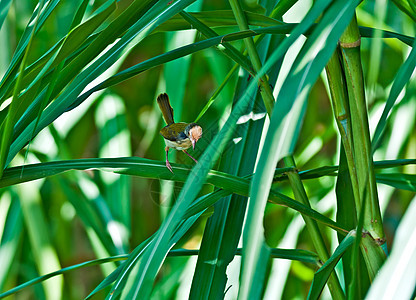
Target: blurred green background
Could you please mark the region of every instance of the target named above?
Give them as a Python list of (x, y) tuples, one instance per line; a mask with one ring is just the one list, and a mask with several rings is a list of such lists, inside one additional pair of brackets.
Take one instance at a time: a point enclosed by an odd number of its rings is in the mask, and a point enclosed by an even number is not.
[[(89, 170), (69, 172), (35, 181), (0, 189), (0, 270), (0, 292), (4, 291), (38, 276), (93, 259), (128, 253), (157, 230), (180, 193), (184, 183)], [(11, 162), (11, 166), (40, 162), (86, 158), (135, 156), (164, 162), (164, 141), (158, 131), (165, 125), (155, 99), (160, 92), (170, 94), (176, 121), (194, 121), (235, 64), (217, 49), (212, 47), (148, 70), (130, 79), (92, 95), (78, 107), (62, 115), (52, 124), (43, 130)], [(340, 141), (329, 100), (326, 76), (322, 73), (309, 95), (307, 109), (294, 155), (299, 171), (338, 164)], [(363, 39), (361, 49), (371, 131), (375, 130), (393, 81), (410, 48), (396, 39)], [(393, 109), (380, 146), (374, 154), (374, 160), (415, 158), (416, 150), (415, 116), (416, 112), (416, 84), (412, 77)], [(116, 266), (116, 261), (106, 264), (75, 270), (15, 294), (15, 299), (80, 299), (87, 296)], [(266, 241), (272, 247), (295, 248), (313, 251), (310, 240), (299, 214), (282, 206), (268, 203), (264, 220)], [(104, 78), (158, 55), (204, 38), (194, 30), (165, 32), (156, 30), (123, 54), (113, 67), (109, 68)], [(66, 34), (81, 1), (60, 1), (33, 40), (27, 59), (27, 65), (33, 63)], [(0, 33), (0, 75), (5, 73), (18, 43), (39, 1), (12, 1)], [(191, 282), (195, 257), (168, 257), (165, 262), (156, 281), (153, 295), (155, 299), (184, 299)], [(414, 21), (390, 2), (384, 2), (385, 12), (377, 1), (364, 1), (356, 10), (359, 25), (394, 31), (410, 36), (415, 36)], [(203, 135), (192, 155), (198, 158), (222, 127), (230, 112), (238, 78), (236, 71), (210, 107), (198, 122), (203, 128)], [(396, 229), (409, 204), (415, 196), (415, 192), (379, 184), (379, 195), (389, 251), (393, 242)], [(280, 294), (283, 299), (303, 299), (307, 294), (315, 270), (313, 266), (297, 262), (281, 261), (277, 268), (286, 272), (279, 280), (284, 282)], [(312, 206), (328, 217), (334, 218), (336, 212), (335, 191), (336, 175), (303, 181)], [(209, 208), (179, 242), (176, 248), (198, 249), (207, 219), (214, 211)], [(231, 9), (227, 1), (197, 1), (186, 9), (190, 12)], [(286, 22), (300, 22), (311, 5), (311, 1), (300, 1), (283, 17)], [(193, 162), (183, 153), (171, 150), (169, 161), (192, 166)], [(117, 1), (118, 8), (100, 27), (106, 26), (133, 1)], [(337, 244), (334, 232), (322, 227), (328, 247), (333, 250)], [(281, 193), (293, 198), (291, 186), (285, 182), (275, 184)], [(85, 14), (86, 18), (106, 1), (90, 1)], [(236, 25), (216, 28), (217, 33), (222, 34), (238, 31)], [(415, 165), (397, 168), (399, 172), (416, 174)], [(199, 195), (213, 191), (213, 186), (205, 185)], [(248, 11), (264, 13), (257, 7), (244, 6)], [(276, 94), (281, 83), (270, 82)], [(237, 41), (232, 44), (238, 49), (243, 49), (243, 42)], [(105, 298), (106, 289), (97, 295), (97, 299)], [(293, 54), (289, 51), (284, 59), (290, 61)], [(273, 279), (273, 269), (270, 264), (268, 275)], [(228, 295), (231, 299), (237, 294), (231, 289)], [(229, 280), (239, 280), (237, 274)]]

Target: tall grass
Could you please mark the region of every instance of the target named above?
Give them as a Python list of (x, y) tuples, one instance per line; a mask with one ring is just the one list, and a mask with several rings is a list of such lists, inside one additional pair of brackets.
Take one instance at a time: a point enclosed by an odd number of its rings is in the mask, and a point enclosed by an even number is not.
[[(413, 2), (393, 1), (386, 10), (383, 3), (335, 0), (301, 1), (173, 1), (30, 1), (0, 2), (0, 75), (0, 298), (13, 295), (17, 298), (56, 299), (100, 298), (113, 299), (222, 299), (290, 299), (295, 298), (372, 299), (381, 294), (394, 298), (413, 297), (416, 278), (411, 275), (415, 258), (413, 213), (416, 187), (415, 126), (416, 100), (413, 74), (416, 65), (413, 21), (416, 15)], [(159, 92), (169, 93), (177, 121), (198, 122), (203, 128), (203, 135), (192, 155), (199, 159), (196, 165), (184, 153), (170, 151), (173, 174), (165, 167), (163, 139), (157, 132), (164, 126), (155, 99)]]

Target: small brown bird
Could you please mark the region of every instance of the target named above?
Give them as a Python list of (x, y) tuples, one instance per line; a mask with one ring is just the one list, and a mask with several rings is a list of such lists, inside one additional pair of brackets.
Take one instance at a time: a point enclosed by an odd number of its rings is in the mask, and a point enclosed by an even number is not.
[(157, 98), (157, 102), (159, 106), (167, 125), (159, 131), (164, 138), (166, 145), (165, 149), (166, 153), (166, 167), (173, 173), (172, 168), (168, 160), (168, 152), (171, 147), (177, 150), (181, 150), (197, 163), (197, 160), (190, 155), (186, 150), (187, 149), (192, 146), (194, 150), (197, 141), (201, 138), (202, 134), (202, 128), (198, 124), (194, 123), (183, 123), (185, 122), (174, 123), (173, 110), (170, 104), (168, 95), (165, 93), (161, 93)]

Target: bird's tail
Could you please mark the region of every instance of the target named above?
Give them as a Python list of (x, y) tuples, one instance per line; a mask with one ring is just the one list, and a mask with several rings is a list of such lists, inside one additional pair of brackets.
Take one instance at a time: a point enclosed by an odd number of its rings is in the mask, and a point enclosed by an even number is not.
[(171, 107), (168, 95), (165, 93), (161, 93), (157, 98), (157, 102), (159, 106), (167, 125), (174, 123), (173, 112), (173, 108)]

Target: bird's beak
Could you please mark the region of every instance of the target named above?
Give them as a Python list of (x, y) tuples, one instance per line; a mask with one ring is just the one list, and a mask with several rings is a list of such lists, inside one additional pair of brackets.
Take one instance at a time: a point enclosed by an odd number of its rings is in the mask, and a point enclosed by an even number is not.
[(195, 148), (195, 143), (197, 142), (193, 139), (191, 139), (191, 141), (193, 149)]

